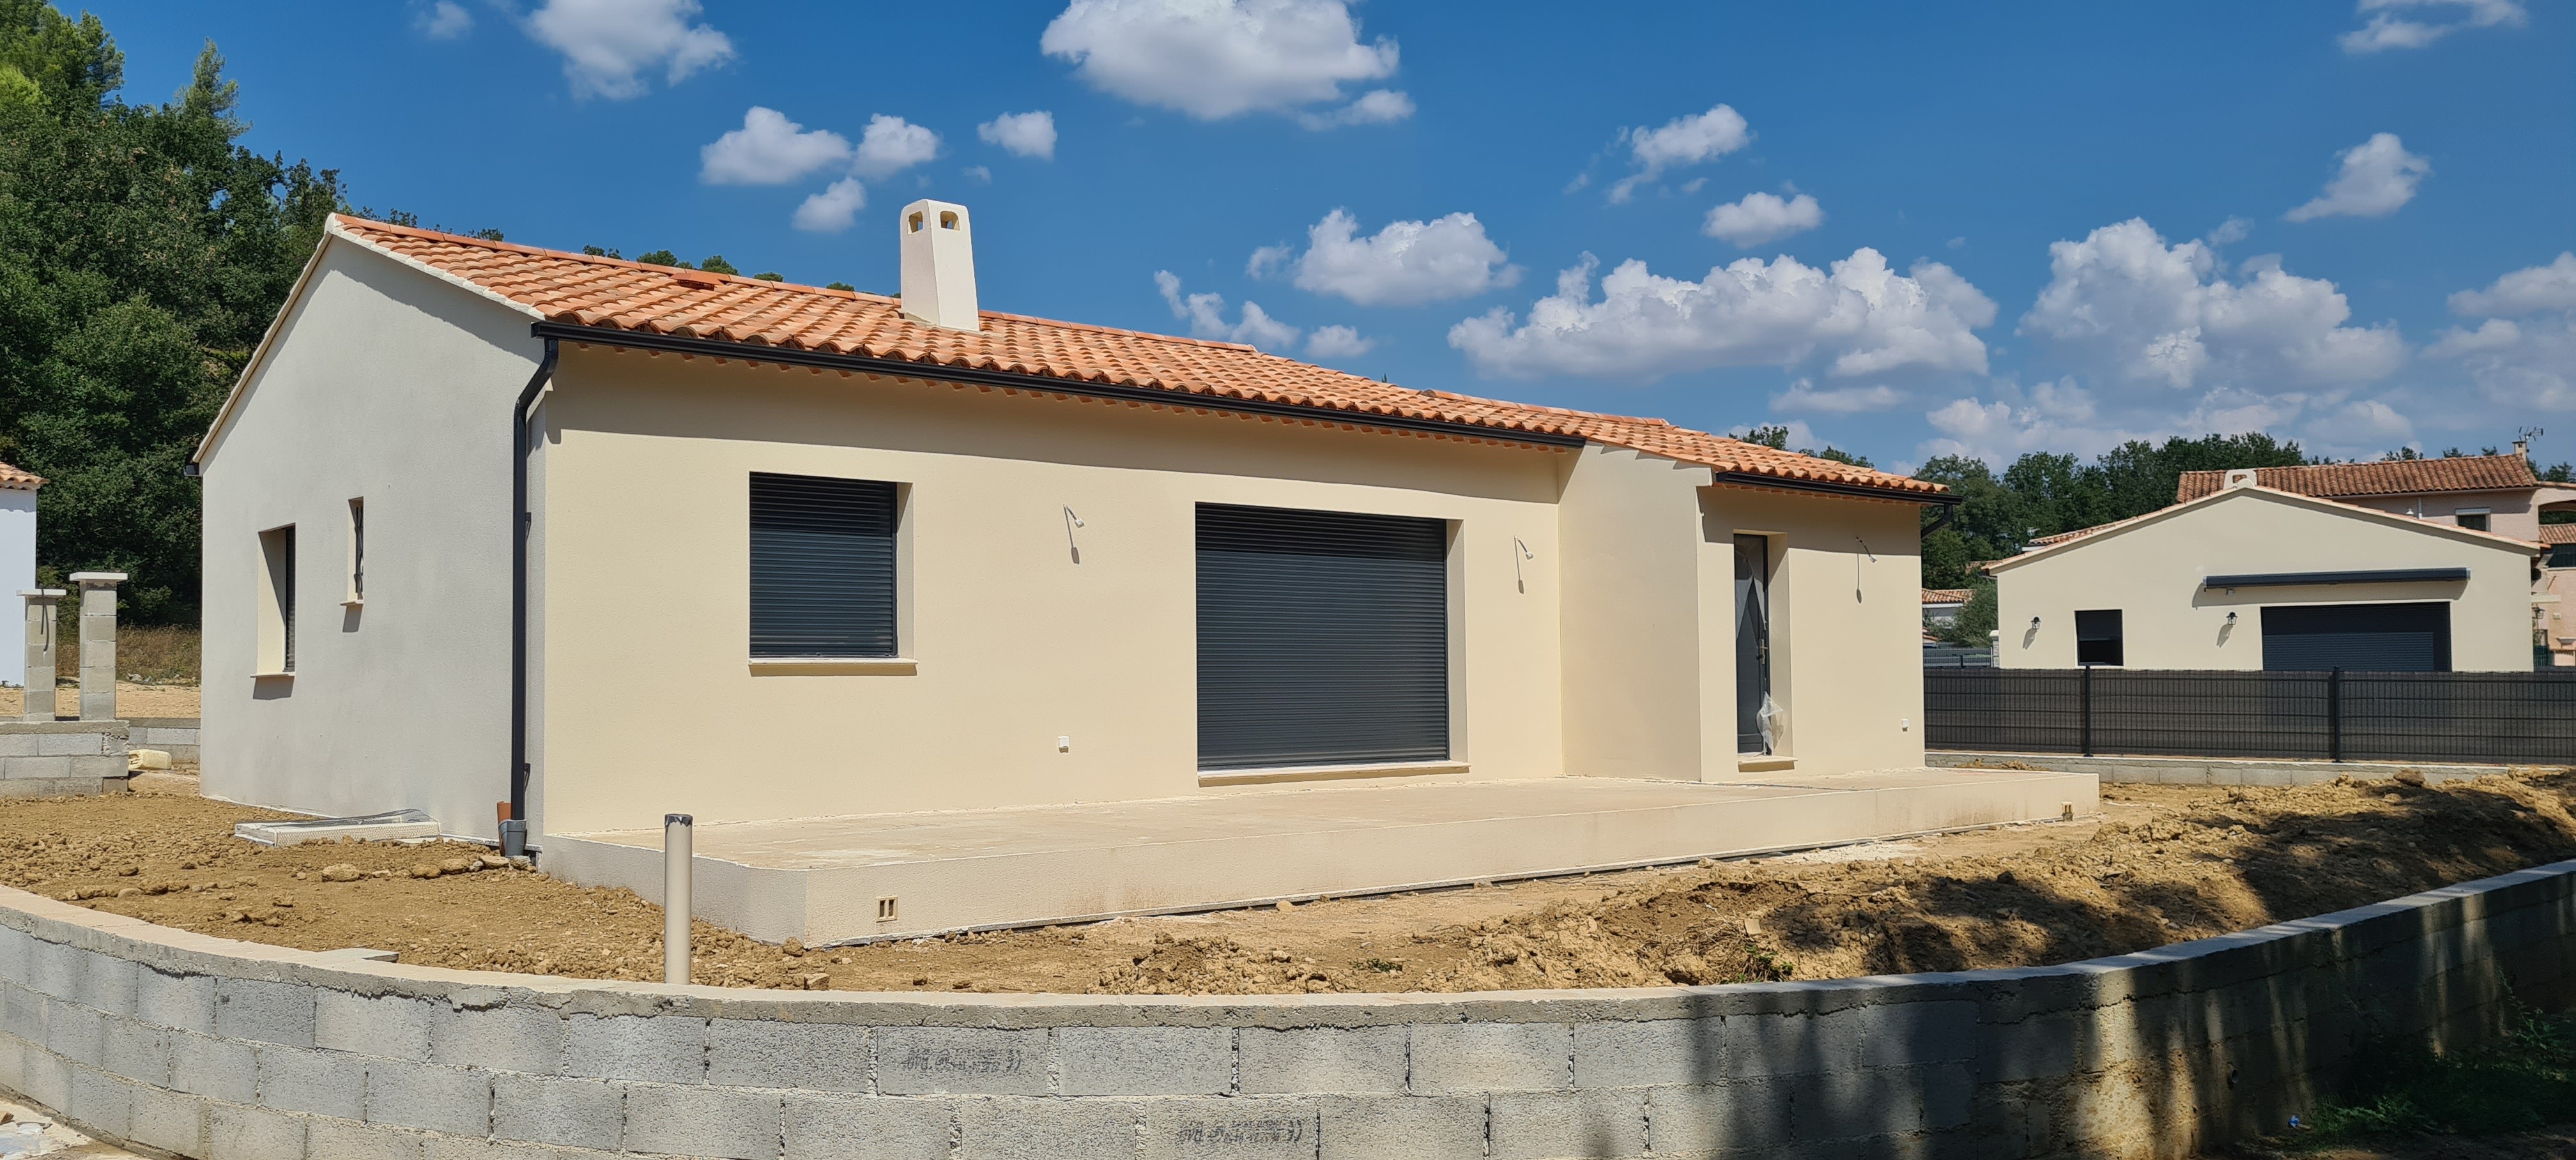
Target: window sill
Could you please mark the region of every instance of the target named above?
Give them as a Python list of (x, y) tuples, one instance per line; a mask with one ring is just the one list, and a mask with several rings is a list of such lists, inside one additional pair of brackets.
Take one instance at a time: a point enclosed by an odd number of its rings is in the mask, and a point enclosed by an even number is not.
[(831, 675), (916, 675), (918, 662), (912, 658), (754, 658), (749, 661), (750, 673), (755, 676)]
[(295, 675), (294, 671), (255, 672), (250, 676), (254, 680), (291, 680)]
[(1737, 772), (1775, 772), (1794, 770), (1797, 761), (1793, 756), (1774, 755), (1740, 755), (1737, 764)]
[(1259, 768), (1201, 771), (1198, 780), (1202, 787), (1260, 784), (1287, 782), (1353, 779), (1466, 773), (1471, 766), (1461, 760), (1423, 762)]

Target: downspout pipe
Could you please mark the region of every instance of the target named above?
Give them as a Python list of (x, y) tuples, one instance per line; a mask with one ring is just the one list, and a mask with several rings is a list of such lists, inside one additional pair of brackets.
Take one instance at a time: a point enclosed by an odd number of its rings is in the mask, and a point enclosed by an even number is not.
[(530, 412), (554, 376), (559, 354), (558, 339), (546, 336), (541, 360), (516, 400), (513, 412), (513, 519), (511, 619), (511, 696), (510, 717), (509, 816), (500, 826), (504, 856), (526, 856), (527, 799), (530, 775), (527, 753), (528, 698), (529, 546), (533, 518), (529, 500), (529, 460), (534, 443), (530, 428)]

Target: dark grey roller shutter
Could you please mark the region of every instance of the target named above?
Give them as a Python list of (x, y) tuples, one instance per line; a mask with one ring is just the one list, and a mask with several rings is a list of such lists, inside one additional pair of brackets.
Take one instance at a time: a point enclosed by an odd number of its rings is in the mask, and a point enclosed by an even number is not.
[(750, 648), (754, 657), (890, 657), (896, 654), (895, 487), (892, 483), (755, 472), (750, 475)]
[(2269, 606), (2261, 609), (2264, 669), (2284, 671), (2319, 671), (2339, 668), (2356, 671), (2399, 672), (2448, 672), (2451, 667), (2450, 608), (2446, 602), (2376, 604)]
[(1438, 760), (1449, 757), (1448, 638), (1446, 524), (1440, 520), (1202, 504), (1197, 513), (1199, 755), (1202, 769), (1221, 769)]

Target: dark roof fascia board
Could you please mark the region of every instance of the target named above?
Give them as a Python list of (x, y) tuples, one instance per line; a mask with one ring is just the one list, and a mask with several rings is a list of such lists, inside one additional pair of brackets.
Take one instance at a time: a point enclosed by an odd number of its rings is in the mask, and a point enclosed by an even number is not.
[(1715, 471), (1711, 481), (1717, 485), (1753, 487), (1942, 506), (1954, 506), (1964, 502), (1964, 497), (1955, 492), (1925, 493), (1899, 491), (1833, 481), (1808, 480), (1746, 472)]
[(848, 355), (794, 348), (542, 321), (532, 325), (533, 336), (603, 346), (832, 369), (883, 376), (954, 382), (1102, 399), (1291, 418), (1497, 442), (1580, 448), (1589, 441), (1581, 435), (1527, 430), (1394, 415), (1375, 414), (1155, 388), (1093, 382), (1004, 371)]
[(2436, 568), (2217, 575), (2205, 576), (2202, 587), (2215, 589), (2222, 588), (2463, 581), (2470, 579), (2470, 569), (2463, 567)]

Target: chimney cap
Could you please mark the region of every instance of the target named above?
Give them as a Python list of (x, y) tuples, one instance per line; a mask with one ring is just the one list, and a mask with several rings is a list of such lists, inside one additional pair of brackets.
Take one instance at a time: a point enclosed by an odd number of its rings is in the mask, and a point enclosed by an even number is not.
[(2231, 488), (2257, 485), (2259, 477), (2257, 471), (2251, 468), (2237, 468), (2226, 471), (2224, 487)]

